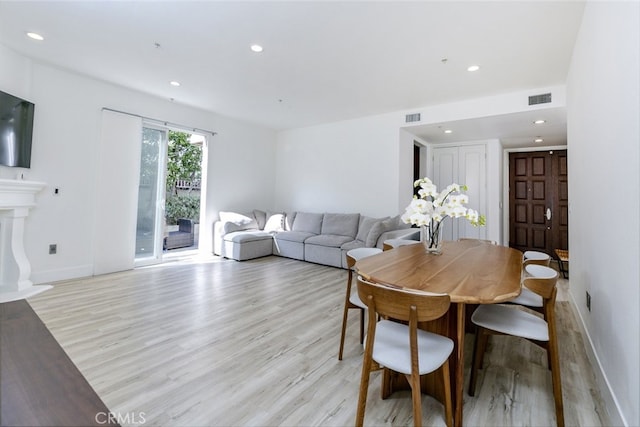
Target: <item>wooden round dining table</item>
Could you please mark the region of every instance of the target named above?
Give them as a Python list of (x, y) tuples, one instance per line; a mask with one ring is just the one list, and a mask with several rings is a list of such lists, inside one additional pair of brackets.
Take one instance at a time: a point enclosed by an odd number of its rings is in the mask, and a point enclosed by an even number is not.
[[(367, 280), (396, 287), (449, 294), (452, 303), (448, 313), (441, 319), (424, 327), (450, 337), (454, 342), (454, 350), (450, 358), (451, 386), (454, 411), (454, 425), (463, 425), (464, 342), (467, 306), (506, 302), (518, 296), (521, 288), (522, 264), (522, 252), (515, 249), (497, 245), (485, 241), (469, 239), (443, 242), (443, 252), (439, 255), (428, 254), (422, 244), (406, 245), (359, 260), (355, 265), (356, 272)], [(402, 380), (400, 376), (392, 376), (385, 370), (382, 387), (384, 398), (400, 385), (393, 383)], [(441, 382), (427, 376), (423, 381), (424, 390), (442, 401), (442, 389), (437, 385)]]

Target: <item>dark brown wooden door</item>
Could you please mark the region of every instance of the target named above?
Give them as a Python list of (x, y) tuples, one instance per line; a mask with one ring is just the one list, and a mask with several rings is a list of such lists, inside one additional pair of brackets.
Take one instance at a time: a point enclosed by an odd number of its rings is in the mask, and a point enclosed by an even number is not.
[(509, 201), (510, 223), (509, 246), (523, 251), (530, 250), (543, 251), (554, 257), (554, 249), (568, 249), (568, 209), (567, 150), (562, 150), (519, 153), (510, 153), (509, 162)]

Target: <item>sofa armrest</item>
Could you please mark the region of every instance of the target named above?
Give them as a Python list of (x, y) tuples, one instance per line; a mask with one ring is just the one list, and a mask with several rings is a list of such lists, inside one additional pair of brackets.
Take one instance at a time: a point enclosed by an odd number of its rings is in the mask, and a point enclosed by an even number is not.
[(406, 239), (420, 241), (420, 230), (416, 228), (404, 228), (406, 229), (393, 230), (382, 233), (379, 237), (376, 244), (377, 248), (383, 249), (384, 242), (389, 239)]
[(221, 256), (222, 254), (223, 237), (225, 233), (224, 230), (224, 222), (218, 220), (214, 223), (213, 230), (213, 251), (215, 255)]

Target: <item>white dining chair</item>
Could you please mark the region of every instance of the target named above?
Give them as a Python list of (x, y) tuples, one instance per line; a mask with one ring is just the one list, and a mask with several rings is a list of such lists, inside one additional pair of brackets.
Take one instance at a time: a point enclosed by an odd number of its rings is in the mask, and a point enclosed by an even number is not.
[[(446, 294), (436, 294), (398, 288), (369, 282), (358, 277), (357, 287), (360, 298), (368, 306), (368, 323), (355, 426), (363, 427), (370, 375), (379, 366), (383, 367), (383, 376), (381, 389), (383, 398), (386, 396), (385, 387), (391, 371), (404, 375), (411, 388), (414, 426), (422, 426), (421, 376), (439, 370), (444, 401), (444, 422), (449, 427), (453, 426), (453, 413), (451, 391), (451, 379), (449, 369), (449, 359), (454, 347), (453, 341), (447, 337), (420, 329), (417, 324), (441, 318), (450, 308), (450, 297)], [(376, 316), (384, 319), (377, 322)]]
[[(524, 276), (543, 277), (547, 276), (553, 272), (554, 270), (547, 268), (550, 262), (550, 257), (543, 253), (536, 253), (540, 255), (533, 255), (533, 257), (528, 259), (524, 258), (523, 267), (523, 272)], [(539, 295), (529, 289), (523, 284), (521, 287), (521, 292), (519, 296), (508, 302), (510, 303), (525, 306), (538, 312), (543, 313), (543, 298)], [(546, 259), (541, 255), (546, 255)], [(542, 269), (536, 267), (546, 267)]]
[(364, 340), (364, 312), (367, 306), (360, 299), (357, 292), (352, 292), (352, 282), (354, 266), (357, 261), (363, 258), (383, 252), (378, 248), (372, 248), (364, 247), (349, 250), (346, 254), (346, 259), (348, 271), (346, 291), (343, 313), (343, 317), (339, 353), (339, 361), (343, 358), (344, 343), (349, 310), (355, 309), (360, 311), (360, 343), (362, 344)]
[(488, 336), (492, 334), (504, 334), (526, 339), (546, 349), (548, 363), (551, 373), (556, 411), (557, 426), (564, 426), (563, 403), (555, 317), (555, 300), (556, 302), (558, 272), (549, 267), (537, 265), (528, 265), (527, 269), (531, 275), (524, 278), (522, 283), (525, 287), (541, 297), (543, 301), (542, 317), (538, 314), (526, 311), (514, 306), (495, 304), (480, 305), (474, 312), (470, 319), (476, 327), (476, 334), (469, 386), (469, 394), (474, 397), (478, 370), (482, 368), (484, 355), (487, 345)]

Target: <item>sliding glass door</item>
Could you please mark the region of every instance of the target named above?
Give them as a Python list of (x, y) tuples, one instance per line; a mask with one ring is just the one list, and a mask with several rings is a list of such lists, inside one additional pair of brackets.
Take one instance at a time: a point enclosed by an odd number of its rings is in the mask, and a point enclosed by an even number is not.
[(166, 151), (168, 130), (149, 126), (145, 124), (142, 131), (142, 144), (140, 168), (140, 177), (138, 186), (138, 206), (136, 236), (136, 252), (135, 265), (145, 265), (161, 262), (162, 258), (164, 231), (164, 223)]

